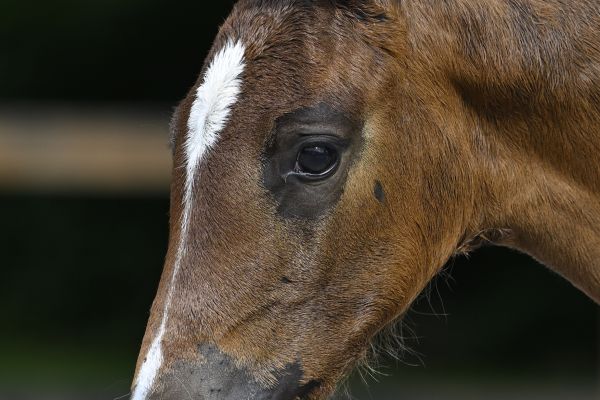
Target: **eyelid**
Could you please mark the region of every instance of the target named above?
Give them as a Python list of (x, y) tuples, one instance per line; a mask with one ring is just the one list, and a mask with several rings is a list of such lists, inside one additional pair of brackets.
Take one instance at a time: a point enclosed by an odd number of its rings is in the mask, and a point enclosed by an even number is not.
[(337, 168), (339, 164), (339, 159), (335, 159), (337, 160), (331, 165), (331, 167), (322, 173), (318, 174), (313, 174), (300, 172), (295, 170), (285, 174), (286, 180), (288, 175), (292, 175), (297, 176), (304, 179), (311, 180), (319, 180), (333, 173)]
[(296, 171), (290, 171), (283, 175), (284, 182), (288, 183), (287, 182), (288, 177), (292, 176), (296, 177), (301, 180), (308, 183), (316, 183), (324, 181), (330, 176), (332, 176), (336, 172), (338, 168), (340, 163), (339, 158), (329, 169), (321, 174), (316, 175), (304, 173)]
[(341, 139), (339, 136), (334, 133), (327, 132), (323, 131), (313, 132), (300, 132), (302, 131), (298, 132), (298, 133), (300, 137), (330, 137), (336, 139)]
[(304, 134), (300, 134), (299, 148), (305, 147), (308, 144), (316, 144), (314, 145), (322, 144), (327, 145), (334, 146), (336, 150), (342, 150), (346, 149), (349, 145), (350, 140), (331, 134)]
[(286, 126), (278, 126), (278, 130), (281, 134), (285, 135), (289, 135), (294, 134), (303, 136), (304, 135), (319, 135), (324, 134), (338, 137), (346, 135), (343, 134), (347, 133), (345, 127), (327, 123), (298, 123)]

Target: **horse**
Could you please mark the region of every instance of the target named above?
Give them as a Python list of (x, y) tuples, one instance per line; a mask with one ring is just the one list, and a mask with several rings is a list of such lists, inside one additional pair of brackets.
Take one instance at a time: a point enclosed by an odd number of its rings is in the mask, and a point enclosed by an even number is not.
[(412, 0), (239, 0), (220, 29), (195, 85), (177, 107), (172, 120), (173, 152), (169, 244), (162, 276), (143, 340), (132, 387), (132, 400), (177, 399), (325, 399), (366, 354), (370, 343), (380, 331), (403, 316), (416, 298), (449, 259), (485, 244), (504, 246), (529, 254), (572, 283), (596, 302), (600, 302), (600, 1), (565, 2), (557, 0), (446, 0), (433, 2)]

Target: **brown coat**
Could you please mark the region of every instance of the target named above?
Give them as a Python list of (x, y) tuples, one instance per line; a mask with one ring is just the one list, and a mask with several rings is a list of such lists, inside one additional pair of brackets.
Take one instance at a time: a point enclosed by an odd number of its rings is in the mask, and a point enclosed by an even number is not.
[[(171, 285), (177, 245), (181, 241), (187, 124), (197, 85), (180, 105), (174, 119), (175, 150), (170, 249), (138, 364), (138, 370), (160, 325), (169, 288), (175, 288), (162, 347), (164, 359), (153, 390), (158, 399), (185, 396), (175, 376), (199, 398), (210, 398), (206, 382), (223, 390), (240, 387), (240, 375), (257, 398), (325, 398), (364, 354), (375, 333), (404, 313), (428, 282), (453, 255), (472, 250), (483, 242), (512, 247), (534, 256), (600, 303), (600, 1), (518, 0), (396, 0), (241, 0), (222, 27), (208, 61), (232, 38), (246, 45), (242, 92), (217, 143), (199, 167), (187, 250), (179, 274)], [(292, 165), (306, 128), (313, 140), (327, 141), (340, 157), (335, 172), (310, 182), (295, 176), (281, 178), (287, 165)], [(215, 360), (232, 366), (224, 372), (210, 372)], [(216, 394), (214, 398), (231, 399), (236, 395)]]

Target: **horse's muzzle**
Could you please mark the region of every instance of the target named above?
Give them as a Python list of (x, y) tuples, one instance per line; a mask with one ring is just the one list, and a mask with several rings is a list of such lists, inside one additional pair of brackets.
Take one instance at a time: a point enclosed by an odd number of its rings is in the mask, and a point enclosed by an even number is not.
[(247, 372), (236, 367), (233, 361), (214, 346), (210, 345), (202, 345), (199, 349), (202, 356), (202, 362), (196, 364), (176, 363), (171, 370), (158, 378), (154, 392), (149, 396), (148, 400), (184, 400), (188, 399), (201, 400), (291, 400), (307, 398), (310, 393), (320, 385), (317, 381), (312, 381), (306, 384), (301, 384), (302, 371), (299, 365), (295, 364), (287, 368), (281, 375), (279, 382), (273, 388), (265, 388), (253, 379)]

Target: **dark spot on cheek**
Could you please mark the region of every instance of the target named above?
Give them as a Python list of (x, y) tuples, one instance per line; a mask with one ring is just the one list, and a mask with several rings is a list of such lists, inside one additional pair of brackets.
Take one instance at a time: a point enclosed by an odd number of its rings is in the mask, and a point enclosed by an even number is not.
[(377, 200), (381, 203), (384, 203), (385, 199), (385, 192), (381, 182), (376, 180), (374, 190), (374, 195)]
[(293, 282), (288, 278), (289, 277), (284, 276), (281, 278), (281, 282), (284, 284), (289, 284)]

